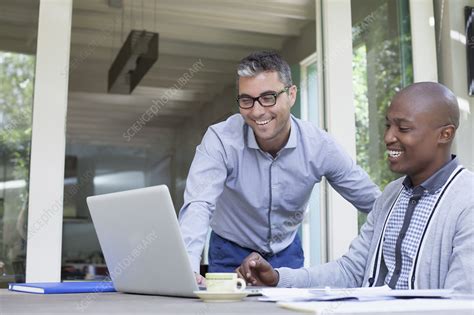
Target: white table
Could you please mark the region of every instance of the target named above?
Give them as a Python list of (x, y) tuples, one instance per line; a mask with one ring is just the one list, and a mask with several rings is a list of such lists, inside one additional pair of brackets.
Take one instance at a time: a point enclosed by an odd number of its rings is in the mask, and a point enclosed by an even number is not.
[[(0, 314), (4, 315), (9, 314), (134, 314), (184, 314), (201, 315), (224, 314), (269, 314), (273, 315), (284, 314), (305, 314), (281, 308), (274, 303), (257, 301), (255, 297), (249, 297), (241, 301), (233, 303), (204, 303), (198, 299), (182, 298), (115, 293), (74, 294), (48, 295), (11, 292), (5, 289), (0, 289)], [(393, 312), (389, 309), (381, 309), (380, 313), (389, 314), (418, 315), (420, 312), (410, 313)], [(474, 310), (457, 311), (448, 313), (463, 315), (474, 315)], [(430, 311), (428, 315), (445, 315), (447, 311)], [(336, 307), (331, 313), (338, 314), (338, 310)]]

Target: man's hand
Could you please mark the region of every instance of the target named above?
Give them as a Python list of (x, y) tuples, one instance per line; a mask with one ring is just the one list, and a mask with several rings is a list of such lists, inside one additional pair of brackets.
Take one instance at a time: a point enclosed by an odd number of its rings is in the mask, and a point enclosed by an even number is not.
[(277, 286), (279, 279), (279, 275), (267, 261), (257, 253), (254, 252), (247, 256), (244, 260), (240, 266), (236, 270), (239, 277), (242, 278), (249, 284), (257, 286)]
[(195, 273), (195, 278), (198, 285), (199, 286), (206, 286), (206, 279), (204, 277), (197, 273)]

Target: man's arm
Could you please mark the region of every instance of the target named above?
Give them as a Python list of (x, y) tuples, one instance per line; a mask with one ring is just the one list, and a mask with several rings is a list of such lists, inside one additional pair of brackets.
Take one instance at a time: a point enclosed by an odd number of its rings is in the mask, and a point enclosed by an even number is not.
[(367, 218), (367, 222), (362, 226), (359, 236), (353, 240), (348, 251), (340, 258), (334, 261), (324, 264), (308, 268), (293, 269), (287, 268), (276, 268), (279, 275), (278, 287), (323, 287), (327, 286), (336, 287), (358, 287), (362, 286), (366, 268), (370, 261), (374, 253), (370, 252), (371, 243), (379, 241), (374, 238), (374, 227), (381, 212), (378, 208), (383, 203), (380, 197), (374, 205), (374, 210), (370, 212)]
[(227, 174), (224, 150), (219, 139), (212, 129), (208, 129), (203, 138), (202, 143), (198, 146), (188, 175), (184, 197), (184, 204), (179, 213), (179, 219), (180, 227), (183, 238), (191, 263), (194, 272), (199, 274), (199, 268), (201, 255), (209, 228), (209, 224), (217, 199), (223, 191), (223, 187)]
[(454, 289), (461, 292), (474, 294), (474, 207), (472, 207), (464, 210), (457, 220), (457, 229), (453, 241), (453, 247), (448, 271), (444, 285), (444, 288)]
[(324, 160), (324, 167), (328, 170), (325, 175), (330, 185), (342, 196), (359, 210), (363, 212), (367, 213), (371, 210), (374, 203), (381, 193), (379, 189), (371, 180), (366, 172), (354, 162), (354, 161), (337, 142), (330, 137), (327, 138), (329, 142), (327, 146), (328, 150)]
[[(349, 251), (343, 256), (335, 261), (309, 268), (292, 269), (290, 268), (281, 268), (273, 269), (270, 264), (257, 253), (253, 253), (248, 256), (236, 270), (240, 277), (244, 279), (249, 283), (253, 285), (260, 285), (284, 287), (323, 287), (327, 286), (338, 287), (358, 287), (362, 286), (366, 268), (373, 253), (370, 253), (371, 242), (378, 241), (374, 239), (374, 224), (377, 220), (376, 216), (380, 212), (374, 209), (368, 216), (367, 221), (363, 226), (360, 234), (351, 244)], [(379, 200), (375, 203), (374, 208), (377, 207)]]

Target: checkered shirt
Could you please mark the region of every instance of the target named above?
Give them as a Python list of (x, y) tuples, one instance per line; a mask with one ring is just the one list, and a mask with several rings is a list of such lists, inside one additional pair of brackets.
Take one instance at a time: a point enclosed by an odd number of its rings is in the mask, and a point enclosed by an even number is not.
[[(402, 267), (399, 278), (394, 289), (409, 289), (409, 275), (419, 248), (422, 235), (442, 188), (438, 188), (433, 194), (425, 189), (414, 210), (413, 215), (401, 247), (402, 259)], [(405, 215), (408, 205), (410, 199), (413, 195), (413, 188), (404, 186), (399, 199), (388, 221), (383, 244), (383, 256), (388, 272), (385, 279), (385, 284), (389, 283), (394, 271), (396, 263), (395, 250), (398, 237), (403, 224)]]

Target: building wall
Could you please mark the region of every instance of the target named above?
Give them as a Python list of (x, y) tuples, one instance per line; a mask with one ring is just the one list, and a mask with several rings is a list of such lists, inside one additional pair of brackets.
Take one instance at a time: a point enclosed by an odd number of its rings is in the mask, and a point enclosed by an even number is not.
[(465, 35), (464, 6), (474, 6), (474, 0), (458, 0), (454, 1), (440, 0), (435, 0), (436, 38), (437, 45), (439, 82), (444, 84), (454, 92), (458, 99), (461, 113), (460, 122), (460, 126), (457, 133), (453, 152), (457, 154), (463, 165), (474, 171), (474, 98), (468, 95), (467, 82), (466, 33)]
[(306, 58), (312, 54), (316, 51), (316, 25), (314, 21), (312, 21), (303, 28), (299, 37), (294, 37), (286, 41), (281, 51), (281, 54), (290, 65), (299, 65), (300, 61)]

